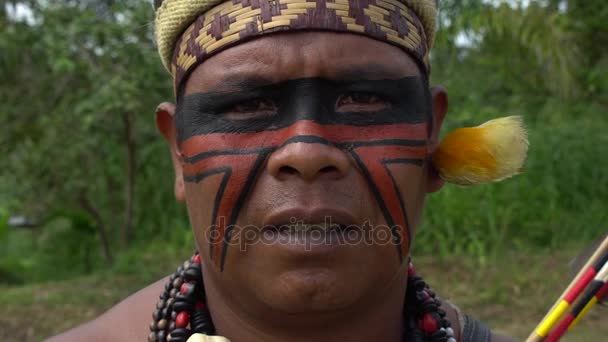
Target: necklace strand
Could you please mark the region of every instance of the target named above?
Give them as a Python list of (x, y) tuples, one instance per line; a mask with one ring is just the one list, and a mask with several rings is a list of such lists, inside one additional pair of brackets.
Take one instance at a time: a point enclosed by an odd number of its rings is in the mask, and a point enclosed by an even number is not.
[[(211, 336), (215, 335), (215, 328), (207, 305), (201, 269), (201, 258), (197, 251), (194, 256), (179, 266), (166, 283), (152, 316), (153, 320), (150, 324), (149, 342), (186, 342), (192, 334), (199, 333)], [(408, 283), (405, 303), (403, 313), (406, 330), (402, 338), (402, 342), (456, 342), (450, 321), (446, 318), (446, 312), (440, 308), (441, 303), (435, 294), (421, 277), (417, 275), (411, 262), (408, 268)]]

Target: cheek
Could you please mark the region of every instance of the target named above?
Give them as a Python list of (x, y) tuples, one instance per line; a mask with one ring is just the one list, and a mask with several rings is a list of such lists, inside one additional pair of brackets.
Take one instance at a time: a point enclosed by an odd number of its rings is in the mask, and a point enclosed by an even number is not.
[(419, 224), (426, 194), (426, 177), (426, 166), (421, 166), (410, 164), (393, 164), (388, 166), (394, 179), (395, 186), (400, 192), (405, 212), (407, 213), (407, 223), (413, 236)]
[(183, 174), (186, 185), (187, 201), (193, 228), (200, 248), (215, 261), (218, 266), (222, 267), (226, 256), (227, 248), (235, 229), (234, 225), (249, 191), (253, 187), (256, 176), (268, 153), (266, 149), (241, 147), (237, 144), (248, 141), (242, 137), (219, 134), (212, 134), (205, 136), (197, 136), (182, 144), (182, 150), (184, 154)]
[(207, 255), (208, 251), (211, 226), (214, 208), (214, 203), (217, 191), (221, 184), (223, 178), (221, 174), (216, 174), (198, 182), (185, 182), (186, 199), (186, 203), (192, 229), (196, 240), (197, 246), (203, 255)]
[(421, 139), (410, 141), (401, 140), (401, 144), (396, 144), (363, 147), (353, 150), (352, 154), (363, 174), (366, 178), (388, 225), (393, 231), (400, 258), (408, 255), (413, 233), (413, 228), (410, 210), (414, 209), (408, 202), (418, 198), (419, 189), (424, 188), (422, 172), (427, 152), (426, 141)]

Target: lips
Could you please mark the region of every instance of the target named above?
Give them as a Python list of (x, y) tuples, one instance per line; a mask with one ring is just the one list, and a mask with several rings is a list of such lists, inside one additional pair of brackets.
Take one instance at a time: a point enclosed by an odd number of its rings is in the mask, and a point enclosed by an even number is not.
[(305, 224), (305, 223), (300, 222), (295, 224), (283, 225), (276, 227), (280, 233), (329, 233), (334, 231), (338, 231), (343, 230), (344, 226), (334, 223)]
[(348, 227), (354, 226), (358, 221), (349, 213), (343, 210), (327, 208), (312, 209), (308, 208), (297, 207), (270, 213), (263, 219), (263, 230), (277, 230), (280, 232), (328, 232), (334, 230), (342, 230)]

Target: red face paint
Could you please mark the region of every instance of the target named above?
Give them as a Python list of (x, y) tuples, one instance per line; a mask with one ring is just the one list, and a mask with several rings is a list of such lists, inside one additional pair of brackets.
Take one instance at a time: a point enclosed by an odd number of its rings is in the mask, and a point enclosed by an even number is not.
[[(180, 148), (184, 156), (184, 179), (188, 182), (198, 182), (211, 175), (224, 174), (215, 198), (211, 227), (210, 256), (222, 269), (234, 225), (244, 202), (268, 156), (285, 145), (295, 143), (328, 144), (343, 150), (350, 155), (369, 184), (386, 221), (392, 229), (400, 258), (408, 252), (411, 238), (410, 228), (405, 204), (388, 165), (401, 163), (422, 166), (426, 158), (429, 114), (430, 107), (428, 89), (419, 77), (411, 77), (398, 80), (341, 82), (313, 79), (289, 81), (275, 85), (255, 88), (256, 96), (276, 103), (277, 114), (260, 119), (226, 120), (221, 113), (231, 106), (230, 100), (238, 103), (249, 100), (245, 92), (240, 92), (231, 99), (228, 93), (210, 93), (190, 95), (184, 98), (177, 111), (178, 133), (181, 142)], [(370, 113), (347, 113), (335, 111), (335, 102), (343, 93), (366, 92), (365, 88), (374, 90), (390, 105), (381, 111)]]

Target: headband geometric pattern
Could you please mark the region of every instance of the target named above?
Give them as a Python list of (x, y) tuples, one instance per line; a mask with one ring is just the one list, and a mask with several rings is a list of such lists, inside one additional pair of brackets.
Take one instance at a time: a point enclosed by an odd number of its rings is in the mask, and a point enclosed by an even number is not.
[(428, 71), (430, 70), (428, 55), (435, 34), (436, 6), (433, 0), (233, 0), (219, 3), (211, 8), (204, 8), (217, 1), (166, 0), (157, 8), (156, 21), (156, 38), (163, 63), (172, 74), (176, 92), (184, 78), (195, 67), (210, 56), (236, 44), (249, 40), (258, 36), (285, 31), (304, 30), (316, 30), (359, 34), (392, 44), (405, 50)]

